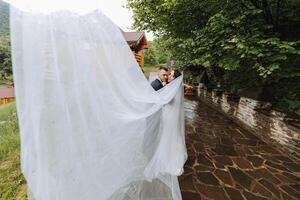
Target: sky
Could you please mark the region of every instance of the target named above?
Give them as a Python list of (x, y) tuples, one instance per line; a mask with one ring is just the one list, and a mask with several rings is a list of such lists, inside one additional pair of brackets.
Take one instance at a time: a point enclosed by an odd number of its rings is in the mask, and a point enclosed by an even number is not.
[[(99, 6), (102, 11), (109, 17), (121, 28), (125, 31), (134, 31), (131, 29), (133, 22), (133, 20), (132, 15), (133, 15), (132, 11), (125, 7), (126, 3), (126, 0), (106, 0)], [(148, 41), (153, 40), (153, 36), (154, 37), (152, 33), (146, 33)]]
[[(132, 19), (133, 14), (132, 11), (126, 8), (126, 0), (3, 0), (5, 1), (15, 5), (15, 6), (26, 10), (26, 9), (42, 11), (46, 12), (64, 8), (70, 9), (76, 12), (83, 13), (89, 10), (94, 10), (97, 8), (101, 10), (105, 14), (116, 24), (125, 31), (132, 31), (133, 17)], [(146, 33), (147, 37), (149, 41), (153, 40), (153, 33)]]

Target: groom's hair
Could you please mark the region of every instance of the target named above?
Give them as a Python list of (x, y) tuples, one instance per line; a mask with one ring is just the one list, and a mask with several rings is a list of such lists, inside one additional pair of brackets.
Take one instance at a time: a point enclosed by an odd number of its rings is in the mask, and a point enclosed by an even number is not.
[(169, 69), (167, 67), (161, 66), (157, 69), (160, 70), (169, 71)]
[(180, 76), (182, 75), (180, 71), (177, 69), (175, 69), (174, 72), (174, 77), (175, 79)]

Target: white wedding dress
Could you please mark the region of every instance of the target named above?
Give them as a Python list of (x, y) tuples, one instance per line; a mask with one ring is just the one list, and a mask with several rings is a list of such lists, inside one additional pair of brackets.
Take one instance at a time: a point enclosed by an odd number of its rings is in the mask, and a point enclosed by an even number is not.
[(7, 0), (11, 5), (10, 19), (14, 80), (21, 139), (21, 157), (22, 171), (26, 179), (32, 198), (36, 200), (181, 200), (181, 194), (177, 178), (183, 171), (183, 166), (187, 158), (184, 134), (183, 94), (182, 77), (178, 78), (158, 92), (154, 91), (139, 68), (119, 28), (100, 12), (86, 9), (84, 14), (72, 8), (72, 2), (81, 2), (84, 7), (88, 1), (46, 0), (35, 2), (28, 0)]

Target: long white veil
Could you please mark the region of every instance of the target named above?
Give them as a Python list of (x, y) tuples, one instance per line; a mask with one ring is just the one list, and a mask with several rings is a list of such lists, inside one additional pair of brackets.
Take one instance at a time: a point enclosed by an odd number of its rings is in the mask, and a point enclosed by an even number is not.
[[(183, 166), (187, 158), (184, 134), (183, 94), (182, 77), (178, 78), (158, 92), (154, 91), (139, 68), (119, 28), (99, 11), (92, 11), (88, 7), (85, 14), (79, 14), (71, 5), (58, 9), (61, 2), (68, 2), (68, 0), (41, 0), (36, 7), (28, 0), (7, 0), (12, 3), (10, 17), (14, 79), (21, 138), (21, 156), (22, 170), (34, 200), (180, 200), (181, 196), (177, 178), (183, 171)], [(38, 6), (45, 5), (50, 2), (55, 10), (43, 10)], [(80, 1), (83, 6), (89, 1)]]

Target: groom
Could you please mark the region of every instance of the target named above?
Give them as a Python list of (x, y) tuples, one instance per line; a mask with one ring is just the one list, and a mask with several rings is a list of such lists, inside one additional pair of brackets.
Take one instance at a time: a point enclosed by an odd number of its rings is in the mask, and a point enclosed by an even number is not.
[(168, 68), (164, 67), (160, 67), (158, 70), (158, 78), (154, 80), (151, 84), (151, 85), (156, 91), (162, 88), (166, 85), (168, 79), (169, 73)]

